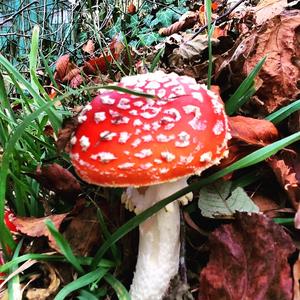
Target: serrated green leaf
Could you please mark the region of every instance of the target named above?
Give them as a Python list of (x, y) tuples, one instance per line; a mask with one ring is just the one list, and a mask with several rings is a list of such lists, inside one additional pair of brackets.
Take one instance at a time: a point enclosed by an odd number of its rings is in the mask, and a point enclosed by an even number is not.
[(231, 217), (236, 211), (241, 212), (259, 212), (259, 208), (255, 205), (251, 199), (241, 187), (236, 188), (230, 193), (231, 186), (231, 182), (218, 181), (218, 182), (209, 185), (204, 187), (200, 190), (199, 197), (198, 206), (200, 209), (203, 216), (210, 218), (227, 217)]

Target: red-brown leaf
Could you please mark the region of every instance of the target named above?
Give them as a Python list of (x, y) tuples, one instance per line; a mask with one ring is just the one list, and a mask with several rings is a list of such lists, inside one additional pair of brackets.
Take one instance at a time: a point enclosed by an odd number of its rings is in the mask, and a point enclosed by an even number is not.
[(50, 219), (58, 230), (60, 226), (63, 221), (67, 215), (66, 213), (64, 214), (53, 215), (49, 216), (40, 218), (30, 217), (17, 217), (13, 220), (13, 224), (16, 226), (17, 230), (18, 231), (29, 236), (34, 237), (43, 237), (43, 236), (48, 238), (50, 247), (58, 251), (59, 249), (54, 239), (48, 230), (45, 224), (45, 220)]
[(95, 50), (95, 46), (93, 41), (92, 40), (88, 40), (88, 41), (82, 48), (83, 51), (91, 55), (93, 55)]
[[(76, 178), (67, 170), (62, 167), (56, 163), (54, 164), (39, 166), (36, 171), (34, 178), (43, 186), (48, 189), (60, 194), (71, 197), (75, 197), (80, 191), (80, 185)], [(74, 199), (69, 199), (72, 200)]]
[(275, 126), (269, 121), (240, 116), (230, 117), (229, 122), (232, 137), (228, 144), (229, 148), (229, 156), (221, 161), (221, 168), (229, 165), (253, 151), (257, 149), (273, 142), (278, 138), (278, 132)]
[(67, 55), (64, 55), (59, 58), (56, 63), (56, 70), (55, 79), (57, 80), (61, 80), (66, 76), (68, 69), (68, 68), (70, 61), (70, 57), (67, 53)]
[(131, 14), (132, 15), (136, 13), (136, 6), (132, 3), (134, 2), (130, 2), (127, 9), (128, 14)]
[(231, 131), (232, 138), (232, 142), (240, 141), (250, 145), (264, 146), (273, 142), (278, 138), (278, 132), (275, 126), (269, 121), (256, 119), (242, 116), (229, 117), (229, 123)]
[(291, 276), (291, 269), (287, 261), (289, 256), (295, 251), (295, 247), (291, 239), (281, 226), (277, 225), (270, 219), (262, 215), (254, 214), (250, 216), (245, 213), (239, 213), (235, 221), (231, 224), (221, 226), (210, 235), (210, 246), (211, 251), (209, 263), (202, 271), (200, 277), (200, 288), (198, 300), (239, 300), (243, 299), (260, 300), (292, 300), (292, 295), (293, 284)]

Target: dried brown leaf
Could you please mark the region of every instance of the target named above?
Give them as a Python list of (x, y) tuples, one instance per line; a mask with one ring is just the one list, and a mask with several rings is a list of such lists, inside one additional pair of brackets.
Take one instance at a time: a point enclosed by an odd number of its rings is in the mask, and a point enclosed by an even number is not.
[(288, 263), (288, 257), (295, 251), (295, 247), (290, 237), (280, 226), (276, 224), (270, 219), (262, 215), (256, 214), (249, 215), (245, 213), (240, 213), (232, 224), (222, 225), (211, 234), (210, 239), (210, 246), (211, 251), (209, 263), (202, 271), (200, 277), (200, 285), (199, 300), (239, 300), (243, 299), (260, 300), (291, 300), (293, 286), (290, 267)]
[(80, 191), (81, 190), (80, 185), (76, 178), (67, 170), (55, 162), (54, 164), (38, 166), (35, 175), (34, 173), (34, 178), (44, 187), (66, 197), (71, 197), (75, 198)]
[(300, 167), (300, 161), (298, 157), (299, 156), (293, 157), (287, 153), (283, 156), (278, 155), (268, 159), (268, 164), (272, 169), (278, 181), (283, 188), (286, 192), (293, 207), (297, 210), (298, 208), (300, 196), (300, 185), (299, 178), (300, 172), (297, 176), (297, 166)]
[(132, 15), (136, 13), (136, 7), (133, 2), (130, 2), (127, 8), (128, 15), (129, 14), (131, 14)]
[(31, 300), (43, 300), (53, 298), (53, 297), (57, 292), (61, 282), (58, 275), (56, 274), (56, 270), (49, 264), (43, 263), (39, 263), (42, 268), (42, 274), (33, 278), (40, 282), (41, 282), (40, 277), (44, 278), (43, 279), (42, 282), (47, 286), (43, 287), (40, 287), (40, 283), (39, 282), (39, 287), (31, 287), (35, 280), (32, 281), (27, 289), (26, 294), (26, 299)]
[(262, 58), (267, 57), (267, 58), (260, 72), (255, 80), (256, 96), (249, 102), (252, 106), (248, 106), (252, 115), (257, 114), (263, 117), (276, 109), (297, 99), (300, 93), (299, 83), (300, 71), (300, 42), (300, 31), (299, 27), (300, 21), (300, 14), (299, 10), (294, 10), (290, 11), (286, 11), (269, 20), (262, 25), (253, 29), (247, 36), (241, 36), (236, 43), (225, 59), (220, 57), (216, 64), (216, 76), (217, 82), (222, 82), (223, 87), (228, 88), (239, 85), (242, 79), (248, 75)]
[(300, 229), (300, 204), (298, 204), (298, 208), (294, 218), (294, 224), (296, 229)]
[(72, 88), (76, 88), (80, 86), (83, 82), (83, 78), (81, 74), (78, 74), (72, 78), (70, 82), (70, 87)]
[(84, 256), (91, 255), (95, 249), (95, 247), (100, 245), (101, 240), (101, 234), (98, 217), (97, 215), (97, 211), (93, 206), (83, 208), (77, 215), (75, 215), (66, 229), (63, 234), (68, 241), (72, 248), (73, 252), (77, 255)]
[(256, 25), (260, 25), (283, 12), (288, 3), (287, 4), (287, 0), (261, 0), (254, 9), (254, 16)]
[(198, 17), (198, 13), (194, 12), (188, 12), (189, 14), (185, 15), (187, 16), (180, 19), (180, 20), (174, 23), (168, 27), (166, 28), (161, 28), (158, 33), (164, 36), (169, 36), (180, 31), (183, 31), (189, 28), (191, 28), (197, 23)]
[(82, 48), (83, 51), (91, 55), (93, 55), (95, 50), (95, 46), (93, 40), (88, 40), (88, 41)]
[(67, 215), (67, 213), (62, 214), (52, 215), (50, 216), (38, 218), (32, 217), (16, 217), (14, 221), (13, 222), (19, 232), (27, 235), (31, 237), (47, 237), (49, 242), (49, 246), (57, 251), (59, 251), (59, 247), (57, 246), (55, 241), (51, 234), (48, 230), (45, 224), (46, 219), (50, 219), (58, 230), (60, 226), (63, 221)]
[(249, 74), (258, 62), (258, 61), (267, 55), (267, 59), (258, 76), (257, 81), (261, 81), (256, 94), (259, 100), (263, 102), (265, 110), (269, 113), (291, 101), (296, 100), (300, 93), (300, 89), (298, 85), (300, 74), (300, 68), (294, 61), (300, 58), (300, 45), (299, 41), (300, 33), (299, 27), (300, 21), (300, 11), (287, 11), (270, 20), (259, 29), (254, 32), (256, 40), (255, 46), (252, 50), (250, 55), (245, 62), (243, 69), (243, 74)]
[(58, 133), (58, 137), (56, 143), (57, 148), (58, 152), (65, 150), (68, 152), (70, 149), (69, 142), (73, 132), (75, 131), (78, 125), (78, 121), (77, 117), (70, 117), (72, 118), (67, 118), (63, 120), (62, 128), (60, 129)]
[(66, 75), (67, 74), (70, 62), (70, 57), (67, 53), (67, 55), (64, 55), (59, 58), (56, 63), (56, 68), (55, 79), (61, 81)]

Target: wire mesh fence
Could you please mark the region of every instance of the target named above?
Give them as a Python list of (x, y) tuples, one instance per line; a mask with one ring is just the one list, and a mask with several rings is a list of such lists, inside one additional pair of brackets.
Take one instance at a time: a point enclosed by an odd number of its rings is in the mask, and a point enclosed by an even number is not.
[(76, 0), (0, 0), (0, 53), (2, 53), (14, 63), (26, 60), (30, 49), (31, 33), (33, 27), (38, 24), (40, 28), (40, 43), (41, 49), (46, 49), (45, 53), (58, 56), (67, 53), (75, 54), (77, 48), (88, 39), (96, 35), (103, 37), (101, 33), (107, 24), (113, 24), (113, 13), (117, 9), (125, 15), (129, 4), (133, 3), (138, 7), (142, 6), (143, 0), (88, 0), (84, 1)]
[(24, 55), (28, 53), (32, 28), (37, 24), (40, 26), (41, 38), (42, 43), (46, 44), (51, 47), (58, 47), (62, 48), (70, 46), (73, 41), (72, 33), (78, 7), (74, 6), (71, 2), (59, 0), (2, 0), (0, 4), (0, 52), (5, 53), (5, 55), (13, 58)]

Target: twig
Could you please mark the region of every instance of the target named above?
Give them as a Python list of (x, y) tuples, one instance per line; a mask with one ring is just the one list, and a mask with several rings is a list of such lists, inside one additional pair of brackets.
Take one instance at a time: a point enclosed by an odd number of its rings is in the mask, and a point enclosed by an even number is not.
[(0, 26), (4, 25), (4, 24), (13, 20), (16, 16), (20, 14), (29, 7), (34, 4), (38, 4), (40, 2), (36, 0), (37, 1), (34, 1), (28, 4), (21, 8), (12, 15), (0, 23)]
[[(232, 7), (222, 15), (217, 18), (214, 22), (216, 24), (220, 23), (220, 21), (226, 17), (242, 3), (246, 0), (240, 0)], [(197, 30), (193, 36), (192, 36), (190, 40), (194, 39), (196, 37), (202, 32), (208, 28), (208, 25), (206, 24)]]

